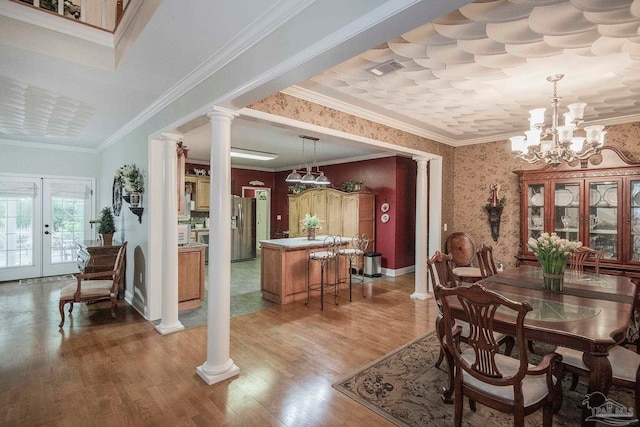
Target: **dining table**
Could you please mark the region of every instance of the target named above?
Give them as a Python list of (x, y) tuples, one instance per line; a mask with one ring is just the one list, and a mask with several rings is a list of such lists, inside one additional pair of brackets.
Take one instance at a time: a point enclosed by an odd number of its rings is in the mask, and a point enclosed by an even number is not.
[[(610, 389), (612, 373), (611, 366), (607, 357), (609, 349), (624, 340), (634, 307), (635, 285), (628, 277), (575, 271), (569, 270), (565, 272), (563, 291), (552, 291), (543, 289), (542, 268), (535, 266), (525, 265), (509, 269), (476, 282), (488, 289), (497, 292), (514, 301), (528, 301), (534, 309), (526, 315), (524, 326), (524, 334), (526, 339), (572, 348), (584, 353), (583, 360), (590, 372), (587, 394), (598, 391), (606, 395)], [(494, 322), (494, 330), (515, 336), (515, 316), (498, 312)], [(449, 372), (449, 387), (444, 390), (442, 397), (445, 402), (452, 402), (453, 371)], [(582, 419), (582, 426), (590, 426), (594, 423), (585, 420), (591, 413), (583, 406)], [(463, 309), (453, 307), (457, 314), (464, 318)], [(460, 286), (471, 285), (464, 283)]]

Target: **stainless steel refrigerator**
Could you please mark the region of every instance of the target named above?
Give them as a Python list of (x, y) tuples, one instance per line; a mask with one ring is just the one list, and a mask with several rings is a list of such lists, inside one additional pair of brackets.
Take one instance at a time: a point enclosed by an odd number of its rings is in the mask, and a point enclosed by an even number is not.
[(256, 259), (256, 202), (255, 198), (245, 198), (237, 196), (232, 196), (231, 223), (232, 232), (231, 241), (231, 262)]

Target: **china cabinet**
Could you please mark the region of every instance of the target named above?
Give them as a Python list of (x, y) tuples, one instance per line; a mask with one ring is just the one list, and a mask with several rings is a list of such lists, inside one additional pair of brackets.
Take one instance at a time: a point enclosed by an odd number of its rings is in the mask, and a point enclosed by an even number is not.
[(520, 191), (520, 246), (517, 258), (521, 264), (537, 264), (535, 257), (526, 244), (529, 238), (537, 238), (544, 232), (557, 233), (559, 237), (574, 241), (578, 240), (587, 246), (604, 252), (601, 262), (601, 271), (610, 274), (624, 274), (640, 278), (640, 163), (632, 163), (617, 149), (608, 147), (589, 161), (574, 165), (562, 164), (556, 168), (548, 167), (538, 170), (514, 171), (518, 176)]

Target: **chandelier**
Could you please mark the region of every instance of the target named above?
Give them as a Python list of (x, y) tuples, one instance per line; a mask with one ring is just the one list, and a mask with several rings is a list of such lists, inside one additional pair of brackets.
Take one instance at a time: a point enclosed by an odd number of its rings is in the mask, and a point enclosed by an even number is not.
[[(306, 174), (302, 175), (295, 169), (288, 175), (285, 181), (288, 182), (319, 185), (329, 185), (330, 181), (319, 168), (316, 164), (316, 142), (320, 139), (310, 136), (300, 135), (303, 145), (303, 155), (302, 159), (305, 164), (306, 171), (302, 170)], [(309, 140), (313, 141), (313, 165), (306, 163), (305, 154), (305, 140)], [(314, 167), (316, 170), (314, 173), (313, 169)]]
[(563, 78), (564, 74), (557, 74), (547, 77), (548, 81), (553, 83), (553, 96), (550, 100), (553, 108), (552, 124), (550, 128), (544, 128), (544, 113), (547, 108), (537, 108), (529, 111), (530, 129), (525, 132), (525, 136), (515, 136), (510, 138), (512, 150), (517, 158), (529, 163), (534, 163), (542, 161), (554, 167), (558, 166), (563, 161), (569, 163), (579, 160), (585, 160), (598, 153), (603, 145), (606, 132), (603, 125), (584, 126), (584, 136), (574, 136), (574, 132), (583, 122), (583, 116), (586, 103), (574, 103), (568, 105), (568, 112), (564, 113), (564, 126), (559, 126), (558, 117), (558, 107), (562, 98), (557, 96), (557, 82)]

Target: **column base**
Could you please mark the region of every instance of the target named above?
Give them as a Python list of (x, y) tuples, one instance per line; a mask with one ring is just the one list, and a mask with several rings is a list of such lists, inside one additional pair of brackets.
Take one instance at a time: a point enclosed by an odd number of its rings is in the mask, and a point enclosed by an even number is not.
[(221, 373), (216, 374), (212, 374), (205, 372), (205, 368), (206, 362), (202, 365), (197, 367), (196, 370), (197, 374), (202, 378), (204, 382), (210, 385), (220, 382), (232, 377), (239, 375), (239, 367), (231, 361), (231, 366), (225, 371)]
[(426, 300), (433, 298), (434, 297), (430, 294), (428, 293), (422, 293), (414, 292), (414, 293), (410, 295), (410, 297), (411, 299)]
[(156, 330), (163, 335), (165, 335), (183, 330), (185, 329), (183, 325), (179, 321), (177, 322), (169, 325), (161, 323), (160, 324), (155, 326)]

